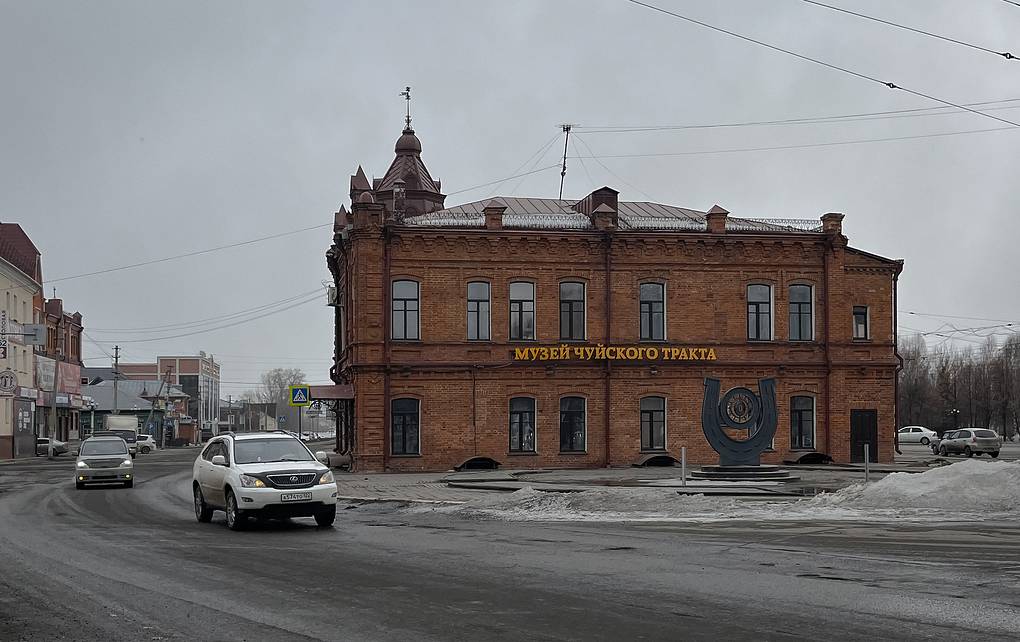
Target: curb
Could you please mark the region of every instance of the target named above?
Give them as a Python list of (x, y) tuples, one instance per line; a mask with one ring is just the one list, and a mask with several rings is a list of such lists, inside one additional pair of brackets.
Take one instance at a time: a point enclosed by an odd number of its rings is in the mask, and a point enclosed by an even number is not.
[(437, 500), (415, 499), (395, 497), (380, 497), (376, 496), (370, 497), (354, 496), (338, 495), (337, 500), (356, 501), (366, 503), (382, 503), (391, 502), (421, 504), (448, 505), (458, 505), (467, 503), (467, 500)]

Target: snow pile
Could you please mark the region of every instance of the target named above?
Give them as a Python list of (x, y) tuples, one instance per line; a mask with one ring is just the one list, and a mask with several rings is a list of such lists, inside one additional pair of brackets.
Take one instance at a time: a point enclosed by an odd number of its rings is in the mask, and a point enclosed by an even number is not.
[(683, 519), (688, 520), (718, 519), (746, 513), (746, 506), (731, 498), (706, 497), (702, 495), (681, 496), (675, 490), (644, 488), (598, 488), (577, 492), (556, 492), (538, 491), (529, 487), (514, 492), (483, 499), (456, 507), (453, 511), (469, 516), (488, 517), (511, 521), (650, 521)]
[(466, 517), (512, 521), (590, 521), (613, 522), (643, 521), (702, 522), (738, 520), (759, 521), (913, 521), (972, 520), (996, 518), (1015, 518), (1020, 511), (1020, 463), (965, 460), (958, 463), (919, 473), (893, 473), (874, 483), (853, 485), (842, 490), (806, 499), (756, 499), (752, 501), (730, 497), (698, 495), (680, 495), (673, 489), (658, 487), (597, 487), (579, 492), (551, 492), (525, 488), (512, 493), (497, 494), (454, 507), (418, 509), (458, 514)]
[(893, 473), (872, 484), (856, 484), (836, 492), (816, 497), (809, 501), (813, 506), (824, 507), (898, 509), (932, 509), (954, 512), (1015, 512), (1020, 510), (1020, 462), (987, 462), (975, 460), (966, 460), (922, 473)]

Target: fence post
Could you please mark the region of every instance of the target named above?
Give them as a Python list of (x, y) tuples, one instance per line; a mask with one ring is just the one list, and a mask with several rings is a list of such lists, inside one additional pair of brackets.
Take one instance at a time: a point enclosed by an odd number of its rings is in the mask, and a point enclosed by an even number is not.
[(865, 442), (864, 447), (864, 454), (865, 476), (865, 481), (867, 484), (870, 480), (870, 459), (869, 444)]
[(687, 474), (687, 469), (686, 446), (681, 448), (681, 457), (682, 479), (682, 488), (687, 486), (686, 480)]

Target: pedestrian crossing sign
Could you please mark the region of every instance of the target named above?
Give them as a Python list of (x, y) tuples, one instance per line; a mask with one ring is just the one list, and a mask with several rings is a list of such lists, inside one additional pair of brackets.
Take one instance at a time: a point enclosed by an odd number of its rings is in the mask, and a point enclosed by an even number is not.
[(290, 397), (289, 406), (300, 407), (310, 406), (310, 395), (309, 386), (303, 384), (289, 386)]

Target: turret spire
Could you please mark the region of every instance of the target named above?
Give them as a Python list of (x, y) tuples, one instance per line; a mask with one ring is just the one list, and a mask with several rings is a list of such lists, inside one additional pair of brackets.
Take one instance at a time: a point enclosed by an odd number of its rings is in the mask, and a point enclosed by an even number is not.
[(405, 131), (409, 131), (414, 132), (411, 128), (410, 103), (411, 99), (411, 86), (406, 86), (404, 91), (400, 92), (400, 96), (404, 97), (406, 101)]

